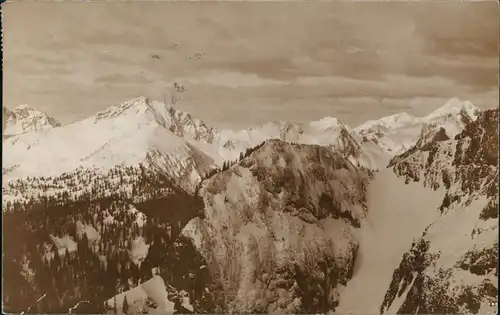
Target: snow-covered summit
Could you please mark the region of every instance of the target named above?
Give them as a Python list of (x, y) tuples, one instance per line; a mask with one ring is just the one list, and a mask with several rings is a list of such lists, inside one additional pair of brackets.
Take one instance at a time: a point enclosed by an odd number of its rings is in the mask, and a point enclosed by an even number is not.
[(214, 129), (207, 127), (203, 121), (193, 118), (189, 113), (176, 109), (169, 104), (165, 104), (161, 102), (151, 100), (143, 95), (134, 99), (129, 100), (117, 106), (112, 106), (107, 109), (96, 114), (95, 119), (96, 122), (104, 119), (112, 119), (121, 116), (145, 116), (168, 130), (179, 137), (188, 137), (197, 140), (201, 140), (208, 143), (212, 142)]
[(59, 122), (44, 112), (37, 110), (25, 104), (18, 106), (12, 110), (11, 110), (3, 106), (3, 136), (11, 136), (20, 134), (31, 131), (45, 130), (61, 126)]
[(434, 119), (437, 119), (445, 117), (449, 117), (460, 114), (465, 113), (472, 118), (477, 118), (479, 111), (479, 109), (469, 101), (463, 101), (457, 98), (452, 98), (440, 107), (428, 115), (424, 117), (424, 120), (430, 121)]

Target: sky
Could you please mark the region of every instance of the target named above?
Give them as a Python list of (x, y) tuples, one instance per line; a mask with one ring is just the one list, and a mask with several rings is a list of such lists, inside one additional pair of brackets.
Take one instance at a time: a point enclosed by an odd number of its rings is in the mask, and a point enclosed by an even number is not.
[(236, 128), (262, 124), (273, 120), (310, 121), (326, 116), (336, 117), (352, 127), (367, 120), (402, 112), (423, 116), (453, 97), (471, 101), (480, 108), (498, 107), (498, 70), (499, 7), (496, 2), (174, 2), (18, 2), (3, 4), (4, 94), (3, 105), (12, 108), (23, 103), (46, 112), (63, 123), (69, 123), (92, 115), (99, 111), (138, 96), (145, 96), (157, 100), (169, 100), (174, 81), (183, 84), (186, 91), (174, 94), (178, 101), (175, 105), (214, 126)]

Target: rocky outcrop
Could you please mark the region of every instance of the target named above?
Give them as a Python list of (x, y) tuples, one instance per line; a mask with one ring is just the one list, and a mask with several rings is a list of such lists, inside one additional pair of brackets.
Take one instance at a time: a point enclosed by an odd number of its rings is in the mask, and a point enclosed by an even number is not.
[(7, 137), (18, 135), (26, 132), (33, 131), (47, 130), (53, 128), (61, 126), (59, 122), (45, 113), (37, 110), (27, 105), (21, 105), (11, 110), (10, 110), (3, 106), (3, 135)]
[(368, 171), (357, 169), (347, 160), (323, 147), (304, 145), (292, 145), (276, 140), (271, 140), (237, 164), (207, 180), (200, 191), (205, 203), (204, 218), (192, 220), (184, 230), (206, 260), (209, 269), (217, 311), (266, 313), (271, 312), (301, 313), (326, 312), (334, 308), (338, 302), (336, 289), (339, 284), (345, 284), (351, 278), (358, 245), (352, 231), (358, 227), (366, 212), (366, 185), (369, 178)]

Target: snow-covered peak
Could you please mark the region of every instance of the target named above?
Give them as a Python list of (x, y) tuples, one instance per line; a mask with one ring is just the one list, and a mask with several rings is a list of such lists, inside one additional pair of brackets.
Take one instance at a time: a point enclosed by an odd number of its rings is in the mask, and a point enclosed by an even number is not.
[(448, 101), (442, 106), (423, 118), (425, 120), (429, 121), (437, 118), (444, 117), (450, 117), (461, 114), (461, 113), (465, 113), (474, 120), (477, 116), (480, 110), (474, 105), (469, 101), (462, 101), (457, 98), (453, 98)]
[(240, 153), (261, 143), (266, 140), (273, 139), (279, 139), (290, 143), (311, 144), (326, 146), (332, 149), (340, 152), (346, 157), (358, 158), (361, 150), (360, 145), (357, 140), (352, 135), (351, 129), (336, 118), (330, 117), (325, 117), (319, 120), (306, 123), (300, 123), (285, 121), (276, 121), (257, 127), (237, 131), (229, 130), (219, 130), (215, 133), (214, 143), (218, 148), (219, 154), (227, 160), (234, 160), (238, 157)]
[[(258, 127), (239, 130), (218, 129), (207, 126), (203, 121), (170, 105), (140, 96), (104, 110), (88, 118), (63, 127), (5, 141), (3, 146), (10, 146), (4, 158), (4, 168), (11, 177), (34, 176), (47, 172), (53, 175), (83, 166), (108, 168), (121, 164), (132, 165), (151, 158), (164, 170), (195, 182), (213, 165), (222, 165), (223, 161), (237, 160), (243, 153), (269, 139), (279, 139), (290, 143), (311, 144), (325, 146), (332, 150), (339, 152), (353, 163), (376, 169), (382, 166), (383, 162), (415, 145), (425, 125), (445, 127), (447, 136), (452, 137), (462, 129), (465, 121), (474, 119), (476, 110), (471, 103), (452, 100), (428, 116), (419, 118), (403, 113), (368, 122), (352, 130), (336, 118), (325, 117), (317, 121), (303, 123), (276, 121)], [(21, 126), (38, 130), (59, 125), (49, 117), (27, 106), (21, 106), (4, 116), (9, 118), (7, 129), (12, 129), (12, 122), (22, 120)], [(452, 116), (443, 115), (450, 111)], [(63, 147), (71, 150), (58, 150)]]
[(37, 110), (25, 104), (17, 106), (12, 111), (5, 107), (3, 109), (3, 135), (8, 136), (18, 135), (27, 132), (32, 131), (47, 130), (52, 128), (62, 126), (59, 122), (44, 112)]
[[(221, 289), (227, 292), (239, 292), (224, 301), (228, 308), (224, 313), (262, 313), (266, 312), (291, 314), (306, 313), (325, 314), (336, 303), (334, 295), (324, 291), (322, 286), (312, 286), (308, 291), (300, 290), (295, 279), (300, 278), (305, 283), (320, 283), (335, 274), (336, 280), (332, 288), (350, 278), (357, 251), (356, 230), (366, 215), (366, 189), (370, 173), (356, 168), (339, 154), (321, 146), (293, 144), (278, 140), (269, 140), (238, 163), (206, 180), (200, 190), (204, 202), (203, 217), (191, 220), (182, 233), (190, 238), (200, 252), (212, 259), (207, 266), (209, 270), (230, 270), (231, 266), (242, 266), (229, 273), (223, 273), (220, 277)], [(321, 296), (313, 307), (305, 296)], [(279, 297), (279, 304), (269, 299), (261, 299), (262, 295)], [(323, 268), (322, 262), (331, 262), (335, 264), (335, 268)], [(260, 285), (260, 280), (254, 279), (270, 279), (270, 285)]]
[(204, 173), (212, 168), (213, 159), (185, 139), (172, 132), (173, 127), (165, 104), (151, 101), (144, 97), (140, 97), (111, 107), (88, 118), (44, 133), (30, 133), (4, 140), (4, 179), (8, 180), (30, 176), (57, 176), (65, 172), (71, 172), (81, 167), (91, 169), (95, 168), (105, 172), (119, 165), (135, 166), (141, 163), (149, 165), (176, 181), (178, 185), (191, 190)]
[(456, 98), (452, 98), (442, 106), (426, 116), (420, 117), (415, 117), (407, 113), (401, 113), (381, 118), (377, 120), (371, 120), (355, 128), (354, 132), (360, 136), (364, 142), (372, 142), (377, 144), (385, 151), (394, 156), (400, 154), (415, 145), (422, 133), (429, 128), (434, 129), (444, 128), (448, 137), (453, 137), (466, 127), (465, 125), (476, 119), (480, 111), (478, 108), (468, 101), (462, 101)]
[(143, 96), (133, 99), (129, 100), (117, 106), (112, 106), (105, 110), (95, 115), (95, 121), (106, 119), (111, 119), (123, 116), (140, 116), (149, 117), (150, 121), (158, 123), (179, 137), (188, 137), (197, 140), (201, 140), (210, 144), (213, 139), (213, 132), (212, 128), (207, 127), (203, 121), (193, 118), (189, 113), (176, 109), (169, 104), (151, 100)]

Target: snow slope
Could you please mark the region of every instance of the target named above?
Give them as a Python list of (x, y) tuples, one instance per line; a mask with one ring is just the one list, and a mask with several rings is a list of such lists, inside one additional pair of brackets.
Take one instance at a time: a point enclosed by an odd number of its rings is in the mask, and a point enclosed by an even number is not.
[(413, 147), (392, 160), (389, 168), (376, 174), (368, 189), (368, 216), (358, 234), (360, 247), (352, 279), (340, 294), (340, 305), (335, 311), (340, 314), (453, 313), (466, 314), (491, 311), (496, 300), (498, 278), (496, 268), (498, 239), (497, 208), (498, 192), (497, 135), (498, 111), (489, 110), (479, 113), (477, 119), (466, 124), (464, 129), (453, 139), (447, 136), (448, 130), (438, 125), (426, 127)]
[(351, 314), (355, 315), (372, 314), (378, 314), (386, 291), (394, 270), (398, 267), (401, 257), (429, 224), (439, 217), (438, 208), (442, 201), (444, 191), (432, 191), (417, 183), (410, 183), (405, 186), (404, 180), (395, 175), (391, 169), (385, 169), (377, 173), (368, 187), (368, 215), (366, 221), (364, 221), (356, 236), (360, 246), (354, 269), (353, 277), (341, 291), (339, 307), (335, 310), (335, 314)]
[(237, 131), (209, 128), (200, 120), (192, 118), (191, 115), (175, 109), (169, 105), (139, 97), (108, 109), (81, 121), (59, 128), (50, 129), (43, 132), (32, 132), (14, 136), (4, 141), (3, 146), (5, 154), (3, 168), (4, 182), (26, 177), (55, 176), (74, 171), (78, 168), (99, 170), (104, 173), (119, 165), (134, 166), (145, 163), (167, 175), (185, 189), (192, 190), (206, 173), (226, 160), (236, 160), (245, 150), (256, 146), (268, 139), (282, 139), (290, 142), (307, 143), (331, 146), (335, 150), (340, 150), (354, 162), (358, 158), (368, 160), (356, 140), (350, 134), (350, 130), (335, 118), (326, 118), (303, 126), (294, 123), (276, 122), (259, 127)]
[(173, 178), (177, 179), (180, 185), (189, 189), (199, 181), (202, 175), (214, 166), (214, 160), (180, 137), (168, 130), (165, 118), (158, 110), (158, 104), (143, 98), (139, 98), (120, 105), (112, 107), (84, 120), (59, 128), (50, 129), (42, 133), (27, 133), (12, 137), (4, 141), (4, 181), (7, 182), (12, 179), (39, 176), (56, 176), (79, 168), (90, 169), (95, 168), (105, 172), (118, 165), (135, 165), (146, 163)]
[[(127, 291), (119, 294), (111, 298), (106, 301), (107, 305), (112, 309), (114, 308), (116, 303), (117, 314), (123, 314), (123, 304), (126, 296), (130, 309), (129, 313), (142, 313), (144, 309), (149, 314), (172, 314), (174, 311), (174, 303), (168, 300), (168, 295), (167, 288), (163, 280), (160, 276), (155, 276), (147, 281), (142, 283), (138, 286)], [(154, 302), (155, 307), (147, 306), (153, 304), (150, 302)]]

